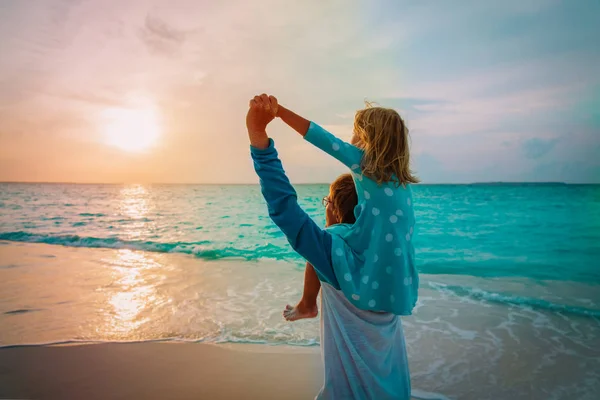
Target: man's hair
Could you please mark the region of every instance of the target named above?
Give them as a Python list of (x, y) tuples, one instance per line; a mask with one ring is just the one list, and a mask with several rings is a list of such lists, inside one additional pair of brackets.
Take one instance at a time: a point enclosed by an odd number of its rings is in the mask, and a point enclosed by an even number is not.
[(355, 185), (352, 176), (349, 174), (343, 174), (336, 179), (330, 186), (330, 200), (332, 204), (334, 213), (340, 223), (354, 224), (355, 220), (354, 209), (358, 203), (358, 200)]

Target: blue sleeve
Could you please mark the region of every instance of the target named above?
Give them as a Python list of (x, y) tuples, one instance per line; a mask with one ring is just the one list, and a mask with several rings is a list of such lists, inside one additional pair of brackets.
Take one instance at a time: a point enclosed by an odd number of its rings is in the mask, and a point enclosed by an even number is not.
[(267, 203), (269, 214), (274, 223), (282, 230), (294, 250), (312, 264), (320, 280), (329, 283), (337, 289), (340, 288), (331, 264), (331, 257), (332, 239), (331, 234), (319, 227), (298, 204), (296, 192), (290, 183), (283, 169), (272, 139), (270, 139), (269, 147), (265, 149), (258, 149), (251, 146), (251, 155), (254, 163), (254, 167), (260, 179), (261, 191)]
[(307, 141), (340, 161), (350, 169), (358, 171), (363, 155), (363, 151), (352, 145), (343, 141), (313, 122), (310, 122), (309, 129), (304, 137)]

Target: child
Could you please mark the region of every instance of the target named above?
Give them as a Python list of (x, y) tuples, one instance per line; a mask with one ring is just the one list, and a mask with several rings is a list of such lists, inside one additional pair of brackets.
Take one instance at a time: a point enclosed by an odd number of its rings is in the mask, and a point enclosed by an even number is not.
[[(332, 236), (330, 255), (332, 267), (344, 295), (357, 307), (366, 310), (390, 312), (399, 315), (410, 315), (416, 303), (418, 286), (418, 277), (414, 261), (414, 248), (412, 244), (415, 222), (410, 184), (419, 182), (409, 169), (409, 154), (408, 131), (402, 119), (397, 112), (391, 109), (370, 106), (357, 112), (354, 123), (354, 133), (350, 144), (343, 142), (313, 122), (307, 120), (278, 104), (276, 98), (264, 95), (255, 97), (253, 101), (271, 107), (273, 114), (302, 135), (306, 140), (340, 161), (349, 168), (355, 181), (358, 203), (354, 210), (355, 223), (334, 225), (326, 229)], [(292, 320), (315, 316), (316, 297), (319, 290), (319, 282), (309, 267), (303, 298), (296, 307), (289, 307), (283, 312), (287, 319)]]

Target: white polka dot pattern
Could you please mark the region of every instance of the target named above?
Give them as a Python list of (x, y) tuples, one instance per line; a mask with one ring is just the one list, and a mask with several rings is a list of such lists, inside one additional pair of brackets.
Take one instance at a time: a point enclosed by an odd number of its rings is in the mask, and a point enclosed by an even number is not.
[(353, 304), (367, 310), (391, 312), (404, 314), (412, 309), (417, 295), (412, 286), (418, 282), (417, 273), (413, 265), (414, 251), (412, 241), (417, 232), (411, 188), (410, 184), (397, 187), (391, 183), (378, 184), (363, 170), (359, 152), (356, 148), (330, 136), (324, 136), (318, 140), (315, 135), (315, 144), (336, 158), (343, 159), (347, 169), (355, 183), (360, 205), (354, 209), (356, 220), (353, 226), (342, 226), (331, 230), (331, 234), (340, 237), (343, 241), (334, 240), (330, 250), (342, 291)]

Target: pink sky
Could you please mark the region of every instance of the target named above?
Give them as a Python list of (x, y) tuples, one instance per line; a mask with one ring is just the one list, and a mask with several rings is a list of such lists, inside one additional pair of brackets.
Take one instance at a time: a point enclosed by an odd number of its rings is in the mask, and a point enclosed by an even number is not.
[[(231, 183), (257, 182), (250, 163), (244, 121), (248, 98), (263, 91), (276, 95), (282, 103), (346, 138), (350, 136), (353, 116), (365, 98), (400, 110), (412, 132), (413, 166), (425, 182), (463, 182), (487, 180), (564, 180), (574, 182), (599, 182), (600, 174), (598, 158), (600, 117), (593, 111), (598, 104), (600, 53), (597, 49), (598, 29), (583, 1), (571, 9), (554, 1), (489, 3), (460, 8), (439, 2), (382, 2), (314, 1), (282, 3), (274, 0), (213, 2), (185, 1), (47, 1), (34, 3), (10, 0), (0, 3), (0, 86), (0, 181)], [(278, 121), (271, 130), (287, 170), (294, 182), (328, 182), (344, 170), (341, 166), (305, 143)]]

